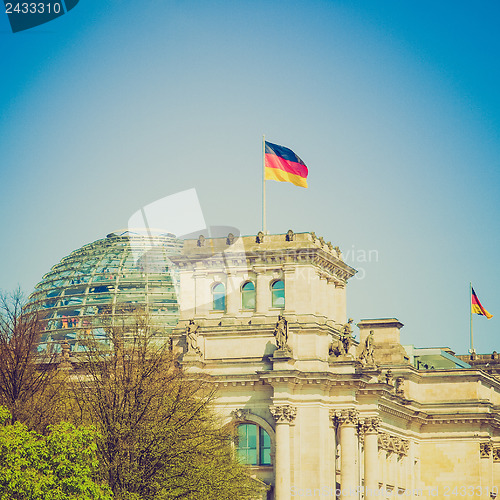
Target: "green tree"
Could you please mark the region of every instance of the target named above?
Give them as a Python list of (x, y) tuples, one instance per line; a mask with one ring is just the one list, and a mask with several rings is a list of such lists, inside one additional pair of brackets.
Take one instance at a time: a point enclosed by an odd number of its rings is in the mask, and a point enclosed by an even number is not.
[(173, 355), (165, 345), (156, 343), (147, 317), (137, 317), (136, 323), (127, 327), (111, 327), (107, 329), (111, 348), (107, 351), (90, 337), (85, 340), (86, 354), (75, 395), (81, 409), (82, 422), (91, 421), (97, 426), (101, 437), (98, 442), (101, 473), (118, 499), (165, 500), (185, 499), (190, 500), (240, 500), (254, 498), (260, 486), (248, 476), (246, 468), (237, 462), (232, 445), (232, 428), (222, 427), (210, 409), (215, 395), (214, 391), (206, 381), (185, 373), (179, 368)]
[(112, 492), (107, 485), (101, 485), (95, 482), (94, 478), (98, 467), (96, 437), (95, 429), (82, 427), (76, 428), (72, 424), (64, 423), (49, 427), (49, 433), (44, 436), (29, 430), (24, 424), (17, 422), (10, 424), (11, 416), (6, 408), (0, 406), (0, 500), (109, 500), (113, 498)]
[(43, 431), (49, 423), (55, 423), (59, 407), (63, 378), (53, 357), (39, 354), (37, 351), (43, 327), (39, 312), (35, 304), (27, 303), (21, 291), (18, 290), (10, 295), (0, 293), (0, 405), (6, 406), (12, 416), (12, 421), (20, 421), (25, 423), (31, 428)]

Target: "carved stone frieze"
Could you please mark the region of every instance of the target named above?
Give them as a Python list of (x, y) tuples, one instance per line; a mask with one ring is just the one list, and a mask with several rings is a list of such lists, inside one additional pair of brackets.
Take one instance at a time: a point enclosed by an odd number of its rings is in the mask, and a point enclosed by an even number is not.
[(399, 454), (406, 456), (408, 453), (410, 444), (408, 440), (402, 439), (400, 437), (399, 442)]
[(232, 416), (234, 420), (241, 421), (247, 420), (247, 419), (251, 412), (249, 409), (238, 409), (231, 412), (231, 416)]
[(330, 416), (335, 426), (352, 425), (356, 426), (359, 421), (359, 412), (354, 409), (343, 409), (339, 410), (333, 410), (330, 412)]
[(294, 420), (296, 416), (297, 408), (293, 406), (289, 405), (271, 405), (269, 409), (276, 423), (290, 423)]
[(492, 447), (490, 443), (480, 443), (480, 458), (490, 458), (490, 456), (492, 451)]
[(397, 436), (393, 436), (387, 433), (381, 432), (378, 437), (378, 443), (379, 449), (382, 449), (390, 453), (395, 453), (399, 455), (405, 456), (408, 454), (409, 446), (409, 441), (401, 438)]
[(493, 448), (493, 461), (496, 462), (500, 462), (500, 448)]

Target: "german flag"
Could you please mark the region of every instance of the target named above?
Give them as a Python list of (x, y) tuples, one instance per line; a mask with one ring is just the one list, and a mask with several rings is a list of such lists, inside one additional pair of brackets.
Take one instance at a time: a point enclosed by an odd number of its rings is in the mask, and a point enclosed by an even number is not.
[(494, 316), (488, 312), (482, 305), (479, 300), (473, 288), (471, 286), (471, 310), (472, 314), (476, 314), (485, 316), (488, 320)]
[(290, 182), (297, 186), (307, 188), (307, 183), (308, 169), (304, 163), (293, 151), (288, 148), (265, 141), (265, 180), (275, 180), (281, 182)]

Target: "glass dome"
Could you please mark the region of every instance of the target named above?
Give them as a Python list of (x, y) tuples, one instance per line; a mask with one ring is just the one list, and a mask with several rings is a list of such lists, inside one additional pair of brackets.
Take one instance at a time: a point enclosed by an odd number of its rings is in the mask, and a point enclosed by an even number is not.
[(177, 301), (178, 277), (168, 255), (181, 253), (182, 241), (171, 234), (147, 235), (127, 231), (119, 234), (111, 233), (105, 238), (84, 246), (64, 258), (47, 273), (29, 299), (40, 308), (44, 329), (39, 350), (49, 352), (59, 351), (61, 342), (65, 340), (71, 345), (74, 352), (82, 349), (79, 340), (90, 334), (102, 341), (106, 341), (105, 325), (121, 326), (134, 318), (138, 311), (147, 314), (156, 336), (165, 338), (178, 321), (178, 305)]

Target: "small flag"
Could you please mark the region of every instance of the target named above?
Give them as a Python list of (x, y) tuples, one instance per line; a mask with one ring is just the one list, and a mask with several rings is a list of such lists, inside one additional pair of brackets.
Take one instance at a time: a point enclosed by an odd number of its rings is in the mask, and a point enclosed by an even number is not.
[(493, 317), (493, 315), (491, 314), (486, 310), (484, 308), (481, 304), (473, 288), (471, 288), (472, 292), (471, 301), (471, 310), (473, 314), (476, 314), (486, 316), (487, 320)]
[(275, 180), (281, 182), (290, 182), (297, 186), (307, 188), (307, 181), (308, 169), (302, 160), (291, 150), (285, 147), (265, 141), (265, 180)]

